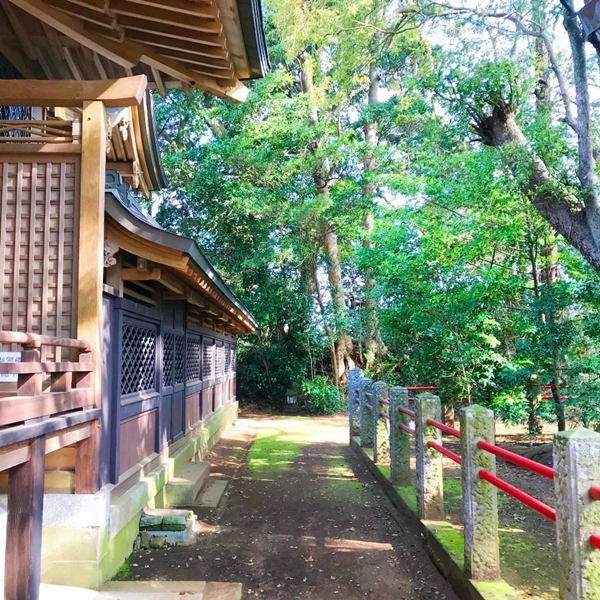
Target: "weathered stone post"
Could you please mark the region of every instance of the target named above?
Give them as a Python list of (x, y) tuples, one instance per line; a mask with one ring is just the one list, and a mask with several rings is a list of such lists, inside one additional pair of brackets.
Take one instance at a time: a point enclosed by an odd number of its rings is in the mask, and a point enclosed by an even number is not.
[(371, 411), (365, 405), (370, 404), (371, 398), (366, 395), (371, 393), (372, 387), (372, 380), (368, 378), (361, 378), (359, 382), (359, 395), (360, 405), (359, 409), (360, 431), (360, 445), (364, 448), (370, 448), (373, 444), (373, 437), (372, 416)]
[(389, 443), (389, 421), (383, 417), (380, 416), (380, 412), (387, 412), (387, 406), (380, 401), (388, 399), (388, 387), (386, 383), (379, 381), (374, 383), (372, 387), (373, 391), (373, 459), (374, 463), (385, 463), (389, 461), (390, 450)]
[(427, 423), (428, 419), (441, 420), (441, 403), (439, 397), (428, 393), (418, 395), (415, 401), (416, 450), (417, 484), (417, 506), (419, 518), (426, 520), (444, 520), (445, 516), (443, 496), (443, 476), (442, 455), (427, 445), (429, 441), (441, 443), (441, 431)]
[(348, 371), (348, 403), (349, 425), (349, 434), (351, 438), (360, 435), (359, 408), (358, 399), (359, 401), (359, 383), (363, 373), (362, 369), (355, 368)]
[(409, 408), (408, 391), (406, 388), (396, 386), (389, 389), (390, 405), (390, 450), (391, 472), (391, 482), (395, 485), (406, 486), (411, 485), (410, 442), (410, 435), (398, 427), (399, 424), (409, 425), (410, 419), (408, 415), (399, 410), (400, 407)]
[(497, 497), (497, 489), (489, 483), (481, 479), (478, 474), (482, 468), (496, 475), (496, 461), (495, 456), (478, 448), (478, 441), (483, 440), (493, 444), (495, 439), (494, 411), (475, 405), (460, 410), (461, 451), (462, 461), (461, 465), (464, 511), (465, 560), (464, 565), (466, 574), (473, 580), (495, 580), (500, 578)]
[(590, 497), (590, 487), (600, 485), (600, 434), (583, 428), (578, 428), (554, 434), (554, 455), (557, 539), (559, 564), (559, 600), (600, 600), (600, 550), (593, 548), (590, 543), (590, 535), (600, 533), (600, 500), (595, 500)]

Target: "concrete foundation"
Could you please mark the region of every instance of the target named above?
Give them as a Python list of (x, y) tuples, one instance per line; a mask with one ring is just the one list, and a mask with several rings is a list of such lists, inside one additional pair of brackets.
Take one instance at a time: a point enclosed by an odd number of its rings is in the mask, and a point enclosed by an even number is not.
[[(106, 486), (95, 494), (86, 495), (62, 494), (45, 494), (44, 507), (42, 545), (42, 579), (44, 583), (95, 589), (99, 589), (104, 582), (111, 578), (132, 551), (134, 541), (138, 534), (141, 514), (145, 508), (161, 508), (165, 506), (165, 487), (184, 467), (191, 460), (200, 461), (220, 438), (223, 432), (236, 420), (238, 404), (234, 402), (221, 407), (213, 414), (189, 433), (172, 454), (165, 453), (158, 466), (144, 476), (124, 493), (119, 494), (119, 486)], [(0, 496), (0, 509), (6, 510), (6, 496)], [(0, 538), (2, 535), (2, 517), (0, 513)]]

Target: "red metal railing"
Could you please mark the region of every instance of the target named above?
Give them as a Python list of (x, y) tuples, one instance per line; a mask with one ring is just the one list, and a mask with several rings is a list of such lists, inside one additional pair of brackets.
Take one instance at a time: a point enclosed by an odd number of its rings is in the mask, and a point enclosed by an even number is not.
[(433, 419), (430, 419), (426, 422), (430, 425), (437, 428), (446, 433), (457, 438), (460, 438), (460, 431), (454, 428), (448, 426)]
[(506, 460), (523, 468), (552, 480), (554, 479), (554, 473), (553, 469), (540, 463), (521, 456), (515, 453), (501, 448), (497, 446), (481, 440), (477, 443), (479, 448)]
[(372, 405), (371, 405), (367, 403), (366, 402), (365, 407), (368, 409), (372, 411), (373, 409)]
[(379, 412), (380, 417), (384, 418), (385, 419), (389, 420), (390, 418), (389, 414), (386, 413), (382, 411)]
[(415, 412), (409, 409), (402, 407), (398, 407), (398, 410), (403, 413), (408, 415), (414, 418), (415, 416)]
[(402, 430), (411, 435), (415, 436), (416, 434), (415, 430), (414, 430), (403, 424), (398, 424), (398, 428)]
[(461, 464), (462, 460), (461, 456), (451, 451), (439, 444), (432, 441), (428, 441), (428, 446), (446, 456), (455, 462)]
[(406, 389), (410, 391), (439, 391), (439, 387), (435, 386), (408, 386), (404, 389)]
[(505, 481), (494, 475), (488, 471), (482, 469), (478, 473), (480, 478), (488, 482), (504, 492), (555, 523), (556, 520), (556, 510), (547, 505)]
[(600, 501), (600, 486), (594, 486), (590, 488), (589, 493), (590, 497), (594, 500)]

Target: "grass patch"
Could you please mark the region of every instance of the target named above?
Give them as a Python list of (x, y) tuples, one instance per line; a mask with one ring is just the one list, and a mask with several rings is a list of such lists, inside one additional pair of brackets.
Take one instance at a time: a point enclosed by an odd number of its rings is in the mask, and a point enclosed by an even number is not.
[(291, 465), (301, 454), (308, 441), (296, 440), (290, 440), (284, 431), (273, 434), (261, 436), (254, 442), (249, 452), (247, 460), (248, 469), (251, 476), (259, 478), (269, 478), (278, 476), (283, 474), (289, 470)]
[(404, 501), (413, 513), (417, 514), (417, 507), (416, 492), (414, 487), (410, 486), (398, 486), (396, 488), (399, 494)]

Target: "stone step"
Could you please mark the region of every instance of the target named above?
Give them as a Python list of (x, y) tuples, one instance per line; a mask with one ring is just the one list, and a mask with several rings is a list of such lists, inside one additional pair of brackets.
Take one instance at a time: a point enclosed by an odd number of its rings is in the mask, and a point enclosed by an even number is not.
[(175, 476), (165, 487), (165, 496), (166, 502), (168, 507), (189, 506), (193, 505), (200, 491), (208, 479), (210, 474), (210, 464), (207, 462), (201, 462), (197, 463), (187, 462), (179, 471)]
[(42, 584), (40, 588), (40, 600), (183, 600), (236, 600), (242, 600), (242, 583), (204, 582), (200, 581), (186, 582), (149, 581), (135, 582), (108, 582), (100, 591), (71, 587)]
[[(192, 538), (193, 532), (193, 527), (196, 520), (196, 516), (192, 511), (173, 509), (148, 509), (144, 511), (140, 520), (140, 532), (138, 542), (139, 546), (134, 546), (134, 550), (138, 547), (145, 548), (159, 548), (166, 542), (170, 544), (180, 544), (188, 542)], [(160, 538), (164, 538), (161, 542)]]
[(201, 492), (195, 505), (207, 508), (216, 508), (221, 500), (227, 486), (228, 480), (213, 478), (215, 477), (210, 477), (206, 485)]

